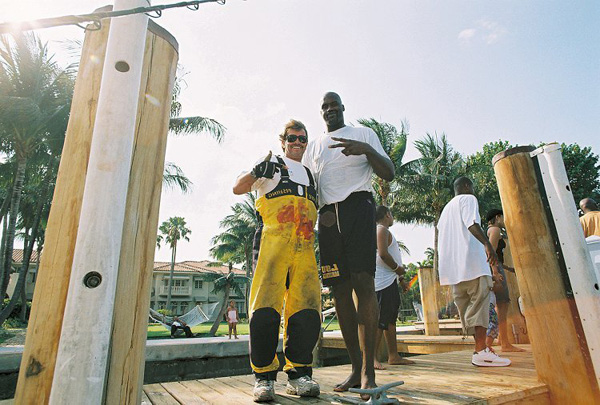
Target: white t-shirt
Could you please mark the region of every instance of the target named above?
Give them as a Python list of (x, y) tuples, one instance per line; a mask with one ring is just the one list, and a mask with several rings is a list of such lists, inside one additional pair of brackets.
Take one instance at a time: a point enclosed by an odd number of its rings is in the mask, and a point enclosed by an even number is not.
[[(284, 161), (288, 171), (290, 179), (294, 182), (307, 186), (311, 183), (305, 168), (302, 163), (296, 161), (283, 156)], [(251, 188), (252, 191), (257, 191), (259, 197), (273, 190), (278, 185), (281, 178), (281, 171), (275, 173), (273, 179), (261, 178), (257, 179), (253, 184)], [(275, 155), (272, 155), (271, 161), (276, 162), (278, 161)], [(263, 161), (266, 156), (254, 164), (255, 165)], [(303, 193), (303, 189), (298, 192)]]
[(484, 247), (471, 233), (468, 229), (472, 225), (480, 222), (480, 217), (477, 198), (473, 195), (467, 194), (456, 195), (444, 208), (438, 222), (439, 238), (439, 273), (441, 285), (454, 285), (463, 281), (472, 280), (485, 275), (490, 277), (491, 274)]
[[(391, 285), (397, 277), (397, 275), (394, 271), (395, 269), (390, 268), (381, 258), (377, 253), (376, 260), (376, 269), (374, 281), (375, 283), (375, 291), (380, 291)], [(397, 264), (398, 265), (402, 265), (402, 261), (401, 252), (396, 239), (391, 232), (392, 240), (388, 248), (388, 252)], [(384, 225), (377, 225), (378, 229)]]
[(343, 201), (353, 192), (364, 191), (373, 191), (371, 185), (373, 170), (365, 155), (353, 156), (345, 156), (342, 152), (343, 148), (331, 148), (327, 147), (338, 142), (331, 139), (331, 137), (336, 137), (356, 140), (370, 144), (381, 156), (388, 157), (374, 131), (365, 127), (355, 127), (345, 126), (335, 131), (324, 134), (310, 142), (303, 156), (302, 163), (308, 167), (315, 176), (319, 191), (319, 202), (321, 207), (325, 205)]

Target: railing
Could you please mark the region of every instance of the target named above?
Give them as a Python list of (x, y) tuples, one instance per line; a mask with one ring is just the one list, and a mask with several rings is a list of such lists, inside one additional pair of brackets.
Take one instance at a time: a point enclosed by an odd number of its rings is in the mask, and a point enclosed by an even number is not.
[[(191, 290), (190, 286), (172, 286), (171, 289), (171, 295), (180, 295), (178, 296), (187, 295), (191, 295)], [(168, 295), (168, 290), (169, 290), (168, 286), (160, 286), (159, 291), (159, 295)]]

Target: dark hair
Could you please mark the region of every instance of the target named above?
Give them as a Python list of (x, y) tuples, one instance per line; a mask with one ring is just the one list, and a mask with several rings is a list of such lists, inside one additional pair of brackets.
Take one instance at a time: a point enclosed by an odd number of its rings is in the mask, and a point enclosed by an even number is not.
[(279, 136), (280, 142), (284, 142), (288, 133), (290, 129), (299, 130), (304, 130), (307, 136), (308, 136), (308, 132), (305, 126), (302, 122), (299, 121), (294, 119), (290, 119), (290, 121), (285, 125), (284, 130)]
[(501, 209), (497, 209), (496, 208), (489, 210), (485, 218), (487, 223), (495, 223), (495, 220), (496, 216), (501, 215), (503, 215), (503, 211)]
[(377, 206), (375, 214), (376, 223), (382, 220), (388, 213), (391, 213), (390, 209), (386, 206), (380, 205), (381, 206)]
[(472, 186), (473, 182), (468, 178), (463, 176), (461, 176), (454, 181), (453, 185), (455, 194), (457, 194), (463, 191), (468, 186)]

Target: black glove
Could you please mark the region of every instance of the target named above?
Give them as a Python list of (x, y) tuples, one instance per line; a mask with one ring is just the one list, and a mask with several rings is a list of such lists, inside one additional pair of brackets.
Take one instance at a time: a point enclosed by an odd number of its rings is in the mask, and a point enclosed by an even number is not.
[(282, 165), (277, 162), (267, 161), (263, 161), (256, 165), (251, 172), (251, 175), (256, 178), (265, 178), (272, 179), (274, 176), (274, 174), (279, 172)]

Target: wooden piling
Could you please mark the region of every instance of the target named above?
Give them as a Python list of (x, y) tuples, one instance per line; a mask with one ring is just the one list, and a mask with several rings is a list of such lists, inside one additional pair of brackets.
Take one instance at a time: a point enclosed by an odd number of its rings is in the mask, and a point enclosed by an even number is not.
[(548, 385), (553, 402), (559, 404), (589, 404), (600, 400), (599, 392), (582, 327), (574, 300), (567, 295), (555, 249), (555, 245), (540, 194), (540, 185), (536, 177), (534, 162), (530, 156), (533, 147), (518, 147), (496, 155), (493, 162), (501, 198), (508, 235), (511, 242), (512, 255), (517, 272), (518, 283), (526, 310), (528, 330), (531, 338), (536, 368), (540, 380)]
[[(520, 291), (516, 274), (505, 270), (505, 272), (508, 288), (509, 288), (510, 302), (508, 306), (507, 321), (508, 341), (512, 344), (529, 344), (530, 342), (529, 335), (527, 330), (526, 319), (521, 313), (519, 309), (518, 299), (520, 295)], [(506, 240), (506, 247), (504, 251), (504, 264), (514, 268), (514, 262), (512, 258), (512, 253), (510, 247), (510, 241)]]
[(136, 128), (134, 150), (128, 191), (116, 293), (113, 327), (111, 341), (117, 343), (112, 345), (109, 364), (109, 372), (105, 404), (140, 404), (141, 397), (145, 359), (145, 349), (158, 220), (171, 101), (171, 93), (176, 73), (178, 45), (175, 39), (164, 29), (150, 21), (147, 35), (138, 112), (138, 124)]
[(41, 257), (26, 338), (15, 395), (15, 404), (44, 404), (48, 403), (54, 372), (57, 353), (75, 246), (88, 161), (102, 72), (108, 34), (108, 27), (104, 26), (100, 31), (86, 31), (73, 97), (71, 111), (46, 231), (44, 249)]
[[(144, 364), (150, 289), (152, 273), (168, 121), (172, 89), (177, 61), (177, 43), (168, 33), (151, 21), (147, 34), (132, 161), (126, 208), (115, 305), (115, 317), (111, 340), (120, 343), (112, 346), (105, 403), (140, 403)], [(77, 234), (84, 188), (110, 21), (105, 20), (100, 31), (88, 31), (84, 41), (67, 132), (46, 233), (46, 240), (35, 289), (28, 331), (15, 396), (15, 404), (47, 404), (50, 396)]]
[(433, 267), (420, 267), (418, 270), (418, 277), (423, 311), (425, 334), (429, 336), (439, 336), (440, 334), (438, 315), (438, 308), (437, 301), (438, 287), (435, 285), (438, 284), (435, 272)]

